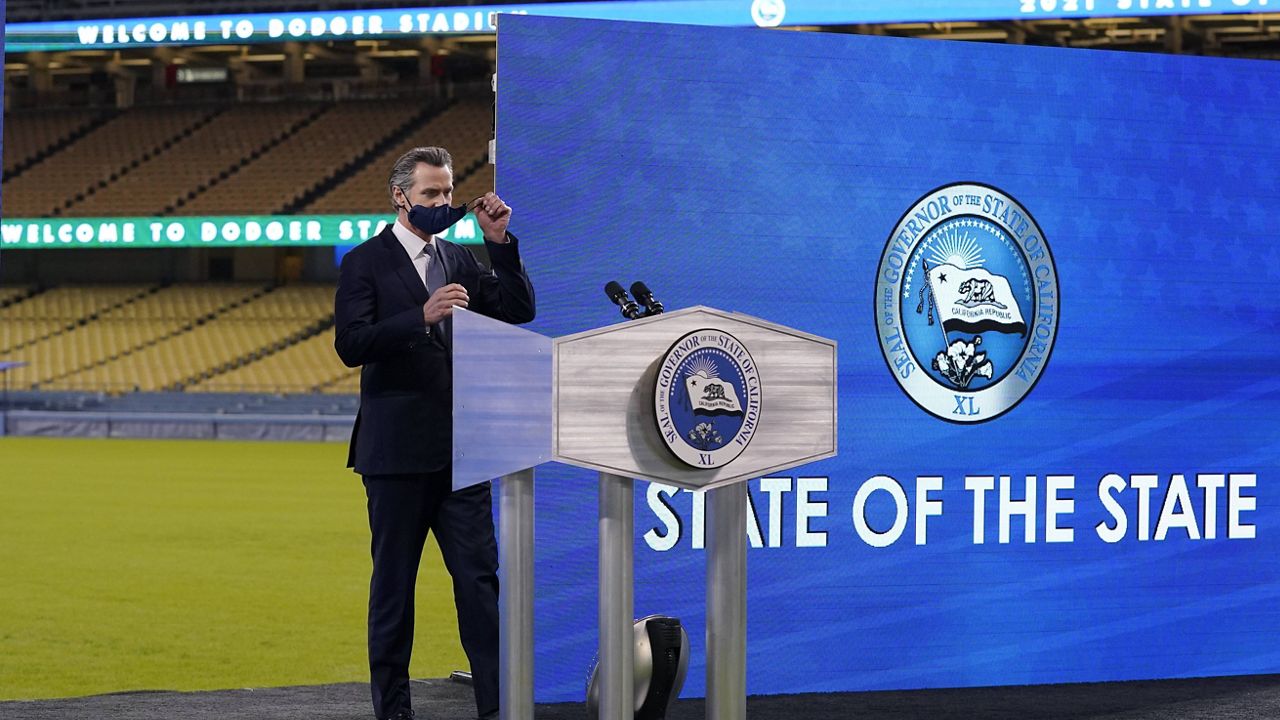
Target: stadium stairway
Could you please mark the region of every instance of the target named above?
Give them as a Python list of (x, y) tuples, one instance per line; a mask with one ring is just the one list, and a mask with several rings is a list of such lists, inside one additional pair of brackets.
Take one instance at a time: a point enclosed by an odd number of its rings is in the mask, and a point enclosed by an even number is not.
[(451, 100), (443, 104), (429, 103), (419, 112), (396, 128), (366, 151), (339, 168), (335, 172), (307, 190), (294, 200), (284, 205), (276, 214), (291, 215), (301, 212), (320, 198), (367, 166), (371, 162), (396, 145), (405, 142), (416, 129), (448, 109), (453, 104)]
[(211, 122), (219, 115), (225, 112), (229, 108), (222, 106), (214, 109), (201, 117), (172, 136), (165, 139), (151, 149), (144, 152), (141, 156), (133, 158), (126, 164), (116, 169), (106, 178), (100, 179), (75, 196), (64, 200), (62, 205), (54, 209), (44, 217), (59, 216), (80, 202), (146, 163), (161, 156), (172, 147)]
[(92, 116), (89, 121), (63, 136), (51, 144), (39, 149), (33, 154), (21, 160), (11, 168), (6, 169), (4, 173), (3, 182), (7, 182), (20, 176), (26, 171), (71, 145), (117, 116), (120, 112), (112, 107)]
[(321, 117), (334, 108), (335, 104), (329, 103), (320, 106), (303, 118), (289, 126), (282, 132), (227, 167), (210, 176), (207, 182), (200, 184), (174, 203), (165, 206), (153, 214), (163, 216), (171, 215), (190, 202), (222, 183), (234, 178), (236, 174), (267, 153), (315, 122)]

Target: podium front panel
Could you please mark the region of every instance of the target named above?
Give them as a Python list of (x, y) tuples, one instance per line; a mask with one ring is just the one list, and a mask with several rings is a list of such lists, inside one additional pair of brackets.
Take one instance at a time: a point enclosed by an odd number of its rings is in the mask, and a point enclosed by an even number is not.
[[(672, 484), (691, 489), (714, 487), (759, 476), (834, 455), (836, 451), (836, 343), (748, 316), (697, 307), (556, 339), (555, 360), (555, 410), (554, 455), (558, 461), (620, 475)], [(654, 390), (663, 357), (677, 340), (701, 330), (729, 333), (748, 351), (759, 373), (760, 405), (755, 433), (738, 456), (721, 467), (702, 469), (678, 458), (660, 436), (654, 406)]]
[(464, 309), (455, 309), (453, 316), (453, 488), (460, 489), (535, 466), (551, 459), (552, 342), (550, 338)]

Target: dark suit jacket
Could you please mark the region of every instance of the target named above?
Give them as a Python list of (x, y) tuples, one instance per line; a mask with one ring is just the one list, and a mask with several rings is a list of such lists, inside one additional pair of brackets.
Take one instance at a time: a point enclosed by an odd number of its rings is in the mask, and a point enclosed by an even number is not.
[[(342, 261), (335, 303), (336, 351), (347, 367), (361, 366), (360, 406), (350, 444), (348, 465), (363, 475), (426, 473), (442, 469), (452, 461), (452, 377), (450, 349), (435, 330), (429, 334), (422, 314), (428, 290), (390, 227), (351, 250)], [(493, 270), (485, 269), (466, 248), (437, 238), (436, 242), (448, 282), (464, 285), (469, 295), (469, 309), (509, 323), (525, 323), (535, 318), (533, 289), (519, 256), (517, 239), (509, 233), (509, 244), (486, 243)]]

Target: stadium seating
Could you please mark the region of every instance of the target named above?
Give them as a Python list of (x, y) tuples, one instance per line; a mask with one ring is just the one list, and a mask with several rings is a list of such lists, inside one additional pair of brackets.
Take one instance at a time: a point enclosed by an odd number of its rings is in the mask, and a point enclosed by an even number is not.
[(6, 178), (17, 169), (34, 161), (44, 154), (56, 149), (58, 145), (91, 128), (96, 120), (105, 118), (105, 112), (86, 109), (57, 109), (59, 110), (18, 112), (6, 115), (3, 130), (3, 165)]
[[(205, 287), (196, 298), (192, 288), (178, 286), (162, 289), (128, 286), (122, 288), (71, 286), (51, 290), (5, 309), (17, 321), (0, 323), (0, 327), (48, 324), (47, 331), (34, 336), (28, 331), (20, 343), (5, 343), (6, 359), (27, 361), (28, 366), (11, 372), (10, 385), (17, 387), (29, 387), (77, 373), (83, 369), (130, 353), (175, 332), (202, 315), (241, 299), (257, 289), (251, 286), (229, 288)], [(65, 296), (84, 305), (43, 320), (35, 318), (46, 313), (46, 308)], [(104, 386), (96, 389), (114, 389)]]
[[(404, 150), (421, 145), (442, 145), (453, 152), (457, 203), (493, 190), (493, 167), (487, 162), (492, 126), (492, 95), (481, 93), (448, 101), (363, 100), (179, 105), (112, 110), (46, 110), (6, 114), (4, 210), (5, 218), (303, 214), (390, 214), (384, 185), (393, 162)], [(344, 367), (333, 352), (333, 285), (167, 284), (73, 285), (39, 288), (24, 285), (0, 288), (0, 359), (27, 363), (6, 373), (6, 386), (15, 391), (128, 394), (166, 392), (194, 395), (303, 393), (338, 399), (358, 392), (359, 371)]]
[(120, 395), (111, 395), (94, 392), (9, 390), (7, 407), (12, 410), (223, 414), (288, 415), (354, 415), (358, 407), (357, 398), (348, 395), (261, 393), (169, 392), (136, 392)]
[(87, 322), (101, 313), (140, 297), (149, 291), (146, 286), (128, 285), (111, 286), (80, 286), (55, 288), (0, 307), (0, 352), (6, 359), (19, 360), (18, 351), (30, 355), (32, 345), (38, 346), (59, 335), (68, 334), (82, 323)]
[(0, 309), (7, 305), (20, 299), (29, 294), (31, 290), (24, 286), (0, 286)]
[[(309, 392), (342, 393), (358, 393), (359, 371), (346, 368), (337, 361), (334, 349), (334, 330), (330, 328), (323, 332), (289, 346), (256, 362), (246, 364), (222, 374), (203, 380), (188, 387), (188, 391), (203, 392), (304, 393)], [(300, 373), (299, 368), (308, 370)]]
[[(256, 106), (250, 105), (236, 106), (216, 117), (206, 125), (100, 191), (71, 207), (67, 213), (79, 216), (147, 216), (165, 214), (166, 209), (176, 206), (191, 193), (200, 194), (203, 188), (211, 188), (221, 183), (229, 187), (239, 184), (238, 171), (271, 144), (283, 141), (298, 131), (300, 125), (328, 108), (318, 103), (292, 103)], [(244, 214), (247, 208), (229, 207), (208, 214)]]
[(321, 393), (330, 394), (355, 395), (359, 395), (359, 388), (360, 372), (357, 370), (344, 373), (329, 381), (325, 384), (317, 386), (316, 390)]
[(495, 186), (495, 177), (494, 166), (486, 161), (474, 166), (472, 170), (461, 176), (456, 184), (455, 195), (455, 201), (459, 202), (469, 200), (494, 190)]
[(219, 107), (196, 106), (192, 107), (138, 108), (120, 114), (3, 185), (5, 217), (37, 217), (62, 214), (77, 203), (117, 181), (170, 145), (193, 133), (225, 109)]
[[(322, 214), (383, 212), (389, 211), (387, 181), (392, 165), (399, 156), (409, 148), (426, 145), (437, 145), (449, 149), (454, 157), (455, 179), (462, 180), (462, 171), (478, 162), (487, 170), (488, 140), (492, 133), (491, 106), (484, 100), (463, 100), (447, 109), (410, 134), (404, 142), (398, 143), (372, 159), (369, 163), (304, 209), (308, 212)], [(466, 181), (456, 183), (455, 202), (461, 202), (493, 189), (491, 170), (486, 184), (483, 179), (473, 183)]]
[[(14, 114), (5, 122), (5, 217), (104, 217), (178, 215), (260, 215), (286, 213), (382, 213), (387, 211), (384, 188), (392, 162), (408, 148), (428, 144), (448, 147), (455, 156), (456, 200), (466, 200), (493, 189), (493, 169), (487, 162), (493, 108), (488, 98), (463, 98), (441, 111), (437, 104), (389, 99), (334, 103), (304, 102), (135, 108), (110, 116), (85, 110)], [(23, 171), (12, 177), (7, 170), (20, 166)]]
[(29, 363), (10, 371), (8, 381), (11, 388), (121, 392), (193, 389), (202, 391), (309, 392), (323, 387), (330, 392), (345, 392), (341, 380), (354, 372), (342, 366), (332, 349), (332, 286), (300, 285), (274, 288), (245, 284), (222, 285), (178, 285), (162, 288), (140, 286), (98, 287), (73, 286), (49, 290), (0, 309), (0, 340), (4, 359)]
[(234, 182), (221, 183), (196, 196), (181, 208), (182, 214), (195, 215), (240, 214), (275, 214), (300, 197), (310, 188), (335, 174), (338, 170), (374, 148), (382, 140), (425, 111), (423, 105), (394, 100), (339, 103), (237, 173)]

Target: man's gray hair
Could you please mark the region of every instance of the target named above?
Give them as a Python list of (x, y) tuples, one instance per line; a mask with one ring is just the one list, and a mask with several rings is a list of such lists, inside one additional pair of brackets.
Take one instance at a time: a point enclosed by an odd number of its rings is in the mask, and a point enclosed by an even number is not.
[(453, 169), (451, 156), (448, 151), (440, 147), (418, 147), (410, 150), (402, 155), (395, 163), (390, 174), (388, 190), (393, 208), (399, 210), (394, 194), (394, 188), (399, 187), (407, 198), (408, 194), (414, 183), (414, 171), (419, 163), (425, 163), (432, 166), (448, 168), (452, 174)]

